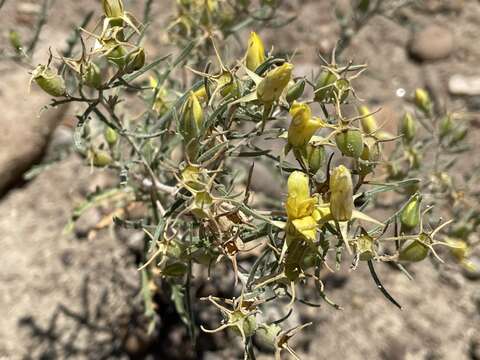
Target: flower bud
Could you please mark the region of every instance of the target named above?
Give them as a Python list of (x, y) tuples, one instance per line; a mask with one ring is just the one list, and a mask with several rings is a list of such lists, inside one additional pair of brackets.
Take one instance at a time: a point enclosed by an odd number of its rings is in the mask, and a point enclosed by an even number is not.
[(441, 120), (439, 126), (439, 134), (440, 138), (444, 138), (446, 136), (450, 134), (454, 127), (454, 123), (453, 118), (451, 114), (446, 114)]
[(359, 160), (359, 173), (364, 176), (373, 171), (375, 164), (380, 158), (380, 146), (378, 142), (372, 137), (366, 137), (364, 143), (364, 148)]
[(125, 48), (121, 45), (115, 43), (107, 46), (107, 59), (115, 64), (122, 70), (126, 63), (126, 53)]
[(333, 217), (336, 221), (347, 221), (351, 219), (354, 207), (353, 196), (353, 185), (350, 170), (342, 165), (340, 165), (334, 169), (330, 177), (330, 210)]
[(414, 100), (415, 104), (419, 109), (425, 113), (429, 114), (432, 108), (432, 104), (430, 98), (430, 97), (427, 91), (421, 88), (417, 88), (415, 91)]
[(260, 37), (255, 32), (251, 32), (250, 37), (248, 43), (248, 47), (246, 61), (246, 65), (249, 70), (254, 71), (262, 64), (265, 62), (265, 51), (263, 43)]
[(300, 79), (302, 80), (298, 81), (288, 88), (287, 94), (286, 95), (286, 99), (288, 103), (291, 103), (299, 98), (303, 95), (305, 87), (306, 82), (305, 79)]
[(112, 128), (111, 127), (107, 127), (105, 130), (104, 135), (105, 139), (110, 146), (114, 145), (118, 140), (118, 135), (116, 131)]
[(418, 262), (424, 260), (428, 255), (429, 251), (429, 247), (425, 245), (425, 244), (418, 240), (415, 240), (407, 242), (400, 250), (399, 255), (399, 261)]
[(356, 129), (344, 129), (336, 135), (335, 139), (337, 147), (341, 151), (343, 155), (354, 158), (359, 158), (364, 150), (363, 136), (360, 130)]
[(418, 193), (413, 196), (403, 208), (400, 214), (400, 220), (402, 225), (402, 229), (406, 230), (410, 230), (414, 228), (419, 224), (420, 220), (420, 212), (422, 196)]
[(184, 263), (173, 261), (175, 262), (167, 263), (161, 271), (162, 276), (175, 277), (180, 277), (184, 275), (185, 275), (188, 270), (188, 266)]
[(66, 95), (66, 87), (63, 78), (48, 67), (44, 65), (39, 65), (33, 72), (32, 77), (33, 81), (35, 81), (39, 87), (51, 96), (58, 97)]
[(326, 154), (324, 146), (313, 146), (309, 144), (307, 144), (306, 149), (307, 156), (307, 160), (310, 171), (312, 171), (315, 173), (322, 167), (325, 162), (326, 156)]
[(317, 102), (324, 102), (328, 103), (332, 101), (333, 95), (333, 85), (337, 79), (336, 75), (332, 72), (328, 70), (324, 70), (320, 74), (316, 84), (315, 91), (315, 95), (314, 100)]
[(145, 52), (143, 48), (140, 47), (127, 54), (126, 58), (125, 71), (127, 73), (131, 73), (135, 71), (140, 70), (145, 64)]
[(399, 131), (403, 138), (406, 144), (411, 143), (411, 142), (414, 138), (416, 134), (417, 126), (416, 121), (412, 116), (410, 113), (406, 113), (402, 119)]
[(123, 1), (121, 0), (102, 0), (102, 5), (104, 12), (105, 15), (109, 18), (119, 18), (123, 16), (124, 14), (124, 10)]
[(83, 83), (84, 84), (89, 87), (96, 89), (100, 89), (102, 86), (102, 81), (101, 72), (98, 66), (94, 63), (93, 62), (89, 62), (83, 69), (82, 79)]
[(266, 348), (266, 350), (273, 351), (277, 348), (277, 338), (280, 334), (281, 330), (280, 326), (274, 323), (269, 325), (263, 324), (260, 325), (255, 334), (255, 343), (259, 344), (261, 348)]
[(199, 136), (202, 127), (204, 116), (202, 107), (196, 95), (192, 91), (190, 96), (183, 106), (180, 125), (180, 132), (184, 138), (186, 143), (188, 143)]
[(22, 41), (20, 35), (17, 31), (13, 30), (10, 30), (9, 35), (9, 39), (11, 47), (12, 46), (16, 53), (20, 53), (22, 49)]
[(317, 130), (321, 128), (324, 124), (321, 120), (311, 118), (311, 108), (305, 103), (294, 102), (290, 109), (290, 114), (292, 117), (292, 121), (288, 130), (288, 142), (293, 148), (297, 148), (306, 145)]
[(373, 259), (373, 258), (375, 254), (374, 237), (373, 239), (366, 231), (362, 229), (361, 235), (356, 239), (356, 251), (358, 255), (359, 253), (359, 259), (362, 261), (367, 261)]
[(361, 116), (363, 116), (361, 119), (361, 126), (363, 131), (367, 134), (371, 134), (377, 131), (378, 127), (377, 123), (367, 106), (359, 106), (358, 110)]
[(262, 81), (258, 84), (257, 89), (257, 95), (259, 100), (264, 103), (271, 103), (279, 99), (286, 86), (287, 86), (291, 78), (293, 68), (292, 64), (286, 62), (282, 65), (268, 72)]

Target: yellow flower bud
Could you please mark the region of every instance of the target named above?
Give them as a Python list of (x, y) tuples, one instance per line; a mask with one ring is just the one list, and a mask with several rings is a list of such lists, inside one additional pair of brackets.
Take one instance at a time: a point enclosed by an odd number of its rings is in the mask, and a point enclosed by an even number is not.
[(400, 215), (400, 220), (402, 225), (402, 229), (407, 230), (413, 229), (419, 224), (420, 220), (420, 210), (422, 197), (418, 193), (414, 195), (404, 207)]
[(257, 95), (259, 100), (264, 103), (271, 103), (279, 99), (286, 86), (287, 86), (291, 78), (293, 67), (293, 65), (289, 63), (284, 63), (284, 64), (268, 72), (262, 81), (258, 84), (257, 89)]
[(66, 87), (63, 78), (48, 67), (44, 65), (40, 65), (32, 72), (32, 79), (36, 82), (39, 87), (51, 96), (58, 97), (66, 95)]
[(198, 99), (201, 102), (205, 102), (207, 99), (207, 94), (205, 86), (201, 86), (199, 89), (194, 92), (194, 94)]
[(118, 18), (123, 16), (124, 14), (124, 10), (123, 1), (121, 0), (102, 0), (102, 5), (105, 15), (109, 18)]
[(254, 71), (263, 63), (265, 62), (265, 51), (263, 43), (260, 37), (255, 32), (251, 32), (249, 40), (246, 61), (246, 65), (249, 70)]
[(364, 149), (363, 136), (360, 130), (356, 129), (345, 129), (338, 133), (335, 138), (336, 144), (338, 148), (342, 153), (344, 155), (349, 157), (358, 158), (360, 157)]
[(406, 113), (403, 118), (400, 127), (400, 134), (403, 135), (403, 138), (406, 143), (410, 143), (414, 138), (416, 133), (417, 127), (416, 121), (415, 120), (411, 115), (410, 113)]
[(334, 169), (330, 177), (330, 210), (333, 218), (337, 221), (347, 221), (351, 219), (354, 207), (353, 196), (353, 185), (350, 170), (342, 165), (340, 165)]
[(306, 145), (317, 130), (321, 128), (324, 124), (320, 119), (312, 119), (312, 114), (311, 109), (308, 104), (302, 103), (294, 102), (290, 109), (290, 114), (292, 117), (292, 121), (288, 130), (288, 142), (294, 148)]
[(418, 108), (422, 111), (429, 114), (432, 108), (432, 105), (430, 97), (427, 91), (421, 88), (417, 88), (415, 91), (414, 100), (415, 103)]
[(367, 134), (371, 134), (377, 131), (378, 127), (377, 123), (367, 106), (361, 106), (357, 109), (362, 117), (361, 122), (362, 130)]
[(312, 214), (317, 199), (310, 197), (309, 180), (307, 175), (299, 171), (295, 171), (290, 174), (287, 184), (288, 190), (288, 195), (286, 203), (286, 209), (288, 217), (291, 220), (298, 219)]

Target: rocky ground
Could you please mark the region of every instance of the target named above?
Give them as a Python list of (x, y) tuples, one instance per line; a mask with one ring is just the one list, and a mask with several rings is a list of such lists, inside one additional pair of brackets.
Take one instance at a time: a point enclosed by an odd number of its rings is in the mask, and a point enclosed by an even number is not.
[[(2, 110), (0, 140), (0, 214), (0, 247), (0, 359), (77, 359), (142, 358), (148, 350), (157, 359), (196, 358), (185, 346), (186, 333), (167, 305), (163, 311), (164, 321), (155, 341), (146, 336), (139, 311), (141, 300), (138, 290), (139, 275), (135, 268), (136, 234), (121, 234), (112, 229), (94, 230), (95, 226), (104, 214), (99, 210), (90, 210), (69, 235), (63, 233), (72, 209), (89, 190), (115, 180), (108, 173), (96, 171), (94, 175), (76, 155), (67, 155), (31, 181), (23, 181), (21, 175), (42, 159), (55, 157), (71, 144), (72, 109), (63, 108), (39, 114), (39, 109), (49, 100), (34, 88), (27, 94), (28, 72), (7, 59), (0, 62), (0, 103)], [(438, 270), (429, 262), (409, 268), (416, 278), (413, 282), (388, 266), (378, 267), (379, 275), (405, 309), (397, 310), (380, 295), (364, 267), (350, 275), (347, 269), (325, 280), (330, 297), (343, 306), (343, 312), (326, 306), (319, 308), (299, 307), (300, 317), (291, 321), (313, 321), (314, 325), (295, 340), (304, 359), (480, 359), (480, 281), (465, 279), (460, 271)], [(375, 17), (354, 36), (342, 57), (369, 64), (370, 68), (363, 80), (356, 83), (359, 94), (373, 106), (383, 107), (379, 117), (393, 130), (404, 102), (397, 95), (400, 88), (409, 94), (418, 86), (428, 87), (440, 103), (468, 115), (472, 120), (471, 140), (476, 143), (480, 121), (480, 50), (478, 44), (480, 1), (428, 0), (419, 8), (407, 8), (383, 17)], [(317, 49), (327, 54), (334, 46), (340, 30), (333, 9), (348, 14), (345, 1), (289, 0), (286, 12), (298, 12), (298, 21), (278, 30), (264, 34), (268, 44), (279, 50), (300, 48), (296, 59), (298, 75), (312, 66), (318, 67)], [(73, 24), (78, 24), (89, 9), (98, 8), (97, 1), (57, 1), (52, 1), (51, 16), (41, 36), (34, 63), (45, 61), (47, 44), (64, 44)], [(16, 28), (27, 39), (37, 18), (40, 2), (7, 0), (0, 12), (2, 26), (0, 46), (4, 47), (8, 28)], [(222, 336), (200, 338), (204, 359), (237, 358), (238, 349)], [(163, 21), (166, 0), (154, 1), (154, 14)], [(272, 184), (259, 181), (256, 185), (259, 192)], [(141, 10), (143, 2), (138, 1), (133, 5)], [(258, 357), (267, 360), (271, 355), (263, 354)], [(463, 166), (472, 166), (469, 158)]]

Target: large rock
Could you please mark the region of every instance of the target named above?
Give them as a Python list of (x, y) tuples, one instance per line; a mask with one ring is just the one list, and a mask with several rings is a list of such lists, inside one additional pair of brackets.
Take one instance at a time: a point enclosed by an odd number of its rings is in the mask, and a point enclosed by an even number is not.
[(0, 194), (5, 192), (9, 187), (20, 181), (24, 172), (41, 159), (49, 140), (51, 134), (64, 117), (68, 108), (66, 105), (46, 111), (40, 112), (41, 108), (49, 102), (49, 98), (38, 88), (32, 85), (32, 90), (28, 93), (29, 75), (25, 69), (13, 64), (7, 64), (2, 70), (2, 86), (0, 90), (0, 101), (2, 112), (0, 119), (0, 125), (2, 129), (0, 133), (0, 146), (2, 150), (0, 154)]
[(413, 34), (409, 48), (410, 54), (415, 58), (422, 61), (433, 61), (446, 58), (454, 51), (454, 38), (452, 32), (447, 27), (438, 25), (430, 25), (423, 29)]

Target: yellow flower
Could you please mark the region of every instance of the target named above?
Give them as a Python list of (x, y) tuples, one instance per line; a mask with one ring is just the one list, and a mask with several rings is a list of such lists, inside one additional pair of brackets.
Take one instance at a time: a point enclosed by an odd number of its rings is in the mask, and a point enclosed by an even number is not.
[(293, 118), (288, 131), (288, 142), (293, 147), (300, 147), (306, 145), (317, 130), (324, 126), (323, 120), (312, 118), (311, 108), (305, 103), (294, 102), (290, 109), (290, 114)]
[(254, 71), (265, 61), (265, 51), (263, 43), (260, 37), (255, 32), (251, 32), (249, 40), (246, 61), (246, 65), (249, 70)]
[(354, 210), (353, 195), (353, 185), (350, 171), (345, 166), (341, 165), (336, 168), (333, 171), (330, 178), (330, 189), (331, 193), (330, 198), (330, 208), (333, 219), (337, 221), (347, 221), (351, 219)]
[(292, 75), (293, 65), (289, 63), (284, 63), (284, 64), (272, 70), (270, 70), (258, 85), (257, 88), (257, 97), (261, 102), (266, 103), (271, 103), (279, 99), (286, 86), (287, 86), (290, 80)]

